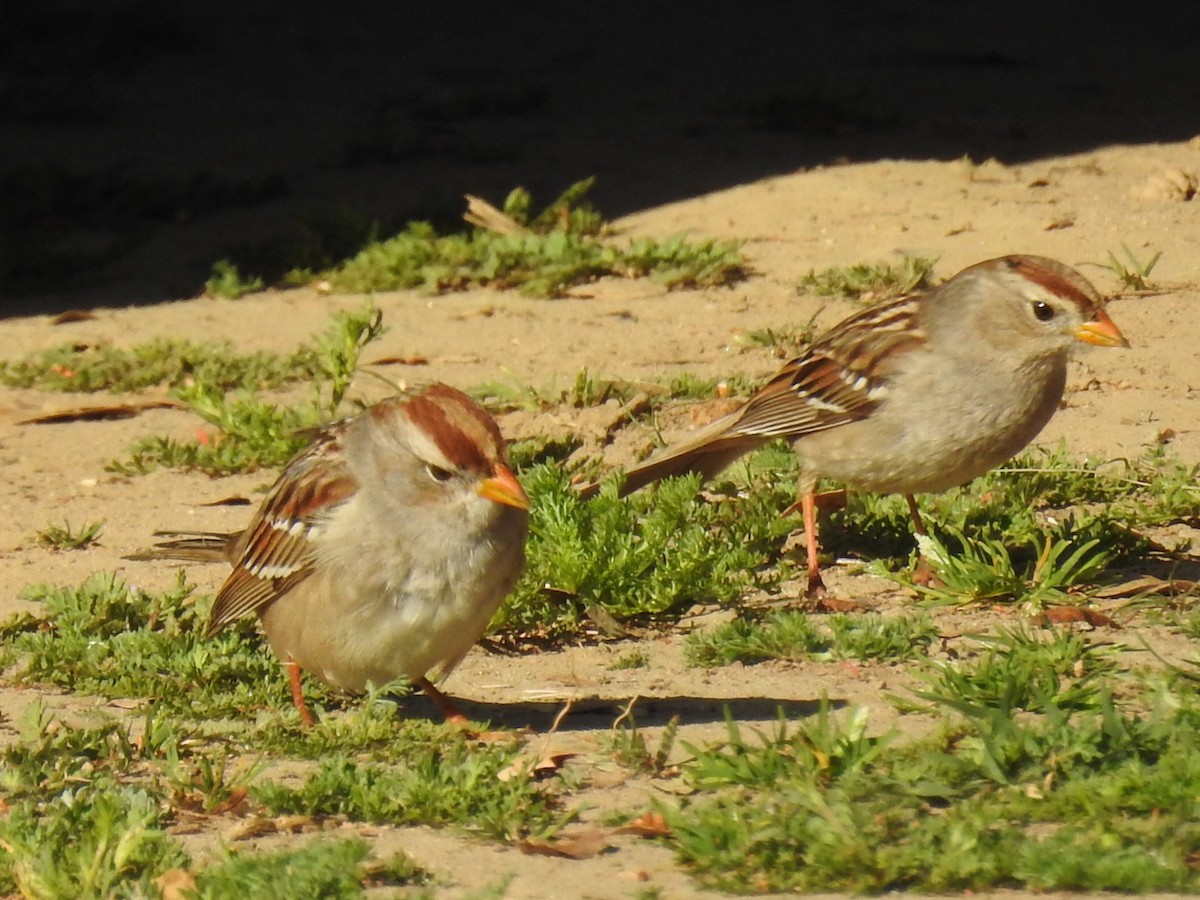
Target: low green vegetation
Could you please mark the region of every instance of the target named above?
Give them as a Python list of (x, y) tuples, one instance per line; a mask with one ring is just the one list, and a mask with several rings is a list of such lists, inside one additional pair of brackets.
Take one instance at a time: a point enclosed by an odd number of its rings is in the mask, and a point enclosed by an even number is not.
[(133, 447), (128, 459), (111, 462), (109, 470), (124, 474), (139, 474), (161, 466), (189, 468), (220, 474), (281, 466), (312, 439), (312, 430), (337, 418), (364, 348), (383, 334), (382, 313), (369, 306), (358, 312), (337, 314), (327, 331), (315, 337), (311, 350), (314, 375), (312, 393), (307, 401), (283, 404), (262, 397), (255, 386), (231, 392), (217, 384), (196, 380), (177, 387), (174, 394), (213, 428), (199, 431), (195, 440), (182, 440), (160, 435), (141, 438)]
[(48, 684), (73, 692), (112, 698), (136, 698), (157, 703), (165, 711), (200, 719), (238, 715), (262, 709), (287, 710), (290, 701), (283, 672), (259, 638), (252, 622), (206, 641), (203, 637), (210, 598), (196, 598), (181, 574), (174, 590), (150, 595), (112, 574), (96, 573), (76, 587), (39, 586), (26, 590), (24, 598), (41, 602), (42, 615), (16, 617), (0, 627), (0, 662), (24, 682)]
[(259, 277), (244, 277), (239, 271), (236, 265), (227, 260), (221, 260), (213, 265), (213, 273), (205, 283), (205, 293), (210, 296), (233, 300), (254, 292), (261, 291), (264, 287), (264, 280)]
[[(531, 195), (521, 187), (510, 192), (501, 209), (471, 197), (466, 220), (475, 227), (467, 231), (441, 232), (429, 221), (412, 221), (389, 238), (373, 238), (341, 262), (317, 268), (308, 267), (314, 253), (308, 247), (277, 282), (283, 285), (316, 282), (336, 291), (360, 293), (407, 289), (443, 293), (482, 287), (517, 290), (536, 297), (560, 297), (570, 288), (603, 277), (650, 278), (670, 288), (723, 286), (745, 278), (748, 270), (735, 242), (696, 241), (679, 234), (665, 239), (618, 240), (596, 210), (585, 199), (595, 180), (587, 179), (574, 184), (541, 212), (533, 214)], [(232, 298), (262, 287), (263, 280), (231, 260), (218, 262), (205, 288), (210, 294)]]
[(650, 664), (650, 659), (648, 654), (642, 650), (634, 650), (622, 655), (613, 661), (608, 667), (610, 671), (617, 671), (647, 668)]
[(502, 629), (554, 634), (571, 633), (595, 607), (617, 619), (676, 616), (695, 602), (730, 602), (751, 586), (770, 587), (778, 582), (782, 569), (766, 566), (791, 526), (747, 497), (743, 503), (697, 501), (697, 479), (676, 479), (656, 490), (619, 498), (611, 482), (592, 501), (581, 501), (574, 485), (558, 465), (539, 464), (521, 474), (532, 503), (526, 572), (494, 623)]
[(540, 833), (556, 824), (557, 818), (546, 795), (532, 788), (528, 778), (501, 778), (499, 773), (513, 761), (511, 751), (485, 751), (462, 740), (445, 740), (425, 746), (422, 753), (410, 747), (402, 761), (394, 760), (387, 765), (361, 763), (341, 756), (321, 759), (317, 769), (298, 788), (271, 781), (256, 786), (253, 796), (270, 814), (343, 815), (353, 820), (381, 824), (422, 824), (438, 826), (452, 825), (497, 840), (515, 840), (532, 831)]
[(834, 267), (818, 272), (814, 270), (800, 280), (800, 289), (817, 295), (859, 300), (865, 303), (875, 303), (932, 286), (931, 278), (936, 260), (918, 256), (904, 255), (898, 263), (882, 262), (871, 264), (864, 263), (843, 267)]
[(685, 648), (685, 658), (694, 666), (713, 667), (739, 662), (748, 664), (773, 659), (799, 660), (810, 659), (848, 659), (894, 661), (914, 659), (928, 647), (937, 634), (930, 618), (924, 615), (899, 618), (885, 618), (877, 614), (837, 615), (819, 618), (794, 610), (779, 610), (757, 620), (744, 614), (724, 625), (690, 633)]
[(1123, 241), (1121, 247), (1125, 259), (1124, 263), (1112, 250), (1108, 251), (1108, 263), (1102, 265), (1115, 275), (1123, 288), (1128, 291), (1147, 291), (1155, 288), (1150, 279), (1151, 273), (1161, 257), (1161, 251), (1156, 251), (1143, 263)]
[(38, 544), (52, 549), (67, 550), (76, 550), (85, 549), (97, 543), (104, 524), (102, 521), (88, 523), (76, 528), (72, 527), (68, 521), (64, 521), (62, 525), (51, 524), (36, 534), (35, 539)]
[[(0, 789), (8, 808), (0, 824), (0, 890), (37, 898), (154, 896), (168, 882), (202, 897), (226, 897), (252, 890), (254, 896), (282, 896), (271, 882), (286, 875), (287, 897), (361, 897), (368, 886), (420, 885), (430, 877), (404, 856), (372, 861), (363, 841), (312, 838), (289, 850), (272, 853), (241, 853), (230, 847), (224, 858), (197, 868), (181, 843), (169, 834), (172, 825), (204, 815), (246, 813), (247, 785), (255, 771), (230, 770), (230, 754), (223, 742), (204, 741), (155, 711), (146, 715), (138, 729), (112, 721), (96, 726), (69, 727), (36, 702), (25, 711), (21, 738), (1, 752), (4, 771)], [(446, 804), (465, 796), (446, 785)], [(512, 793), (522, 789), (519, 781), (506, 787)]]
[(1171, 890), (1190, 894), (1200, 886), (1192, 860), (1200, 849), (1200, 830), (1195, 823), (1200, 774), (1200, 704), (1194, 692), (1146, 692), (1143, 707), (1120, 705), (1103, 689), (1086, 711), (1067, 711), (1053, 704), (1037, 715), (1019, 714), (1011, 707), (946, 701), (953, 711), (935, 736), (905, 743), (893, 733), (873, 735), (863, 708), (838, 717), (828, 709), (799, 725), (782, 720), (773, 733), (748, 738), (731, 720), (726, 743), (696, 751), (683, 776), (699, 795), (663, 807), (679, 857), (705, 884), (739, 893), (786, 891), (880, 893), (888, 891), (957, 892), (1007, 888), (1039, 891), (1106, 890), (1134, 893)]
[(70, 392), (129, 392), (160, 385), (176, 388), (200, 382), (222, 392), (237, 389), (269, 389), (320, 376), (321, 371), (315, 348), (306, 344), (290, 354), (240, 353), (227, 343), (201, 343), (175, 338), (158, 338), (126, 348), (106, 344), (96, 345), (65, 344), (16, 361), (0, 361), (0, 382), (11, 387)]
[(917, 691), (917, 696), (947, 707), (968, 710), (991, 708), (1045, 712), (1056, 710), (1098, 710), (1106, 700), (1106, 682), (1120, 671), (1115, 659), (1115, 647), (1091, 643), (1079, 633), (1066, 629), (1032, 629), (1019, 627), (1000, 630), (997, 634), (976, 636), (984, 652), (969, 654), (958, 660), (931, 663), (916, 675), (928, 688)]

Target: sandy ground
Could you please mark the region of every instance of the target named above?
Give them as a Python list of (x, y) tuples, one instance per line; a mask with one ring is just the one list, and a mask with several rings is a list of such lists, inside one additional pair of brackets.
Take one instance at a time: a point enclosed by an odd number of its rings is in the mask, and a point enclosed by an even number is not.
[[(1128, 351), (1089, 351), (1073, 362), (1066, 404), (1038, 440), (1082, 455), (1136, 456), (1168, 434), (1172, 453), (1200, 462), (1200, 203), (1175, 187), (1200, 173), (1200, 147), (1181, 112), (1195, 88), (1173, 47), (1195, 32), (1190, 23), (1152, 21), (1163, 55), (1109, 54), (1095, 42), (1104, 22), (1046, 21), (1035, 50), (1017, 41), (1021, 25), (977, 12), (956, 24), (960, 41), (951, 51), (926, 34), (937, 4), (916, 14), (887, 3), (862, 3), (856, 12), (878, 25), (863, 32), (865, 69), (837, 70), (836, 84), (872, 84), (869, 108), (908, 115), (890, 130), (865, 115), (816, 136), (749, 127), (750, 103), (831, 70), (835, 49), (814, 37), (804, 67), (770, 68), (788, 55), (773, 31), (793, 21), (758, 14), (718, 41), (721, 4), (700, 4), (712, 32), (692, 39), (693, 67), (680, 70), (662, 35), (671, 17), (655, 12), (644, 33), (617, 48), (613, 22), (590, 22), (564, 36), (544, 21), (528, 22), (530, 40), (562, 38), (555, 53), (516, 52), (470, 16), (453, 59), (393, 60), (366, 22), (340, 21), (324, 32), (311, 14), (245, 19), (212, 2), (212, 32), (170, 52), (226, 71), (263, 90), (222, 94), (160, 79), (157, 59), (95, 89), (122, 112), (72, 146), (63, 127), (11, 118), (17, 141), (0, 147), (0, 162), (12, 172), (14, 147), (38, 148), (53, 162), (87, 149), (97, 171), (126, 162), (137, 172), (187, 174), (182, 147), (202, 158), (214, 146), (194, 115), (204, 102), (221, 109), (246, 141), (225, 141), (213, 169), (234, 178), (286, 175), (295, 205), (343, 196), (399, 214), (423, 197), (501, 190), (521, 181), (551, 189), (598, 170), (621, 233), (660, 236), (678, 232), (741, 240), (755, 275), (733, 288), (667, 294), (649, 282), (599, 281), (552, 303), (488, 290), (435, 298), (401, 292), (375, 296), (390, 331), (366, 358), (420, 355), (429, 364), (382, 369), (392, 379), (568, 387), (581, 368), (601, 377), (657, 378), (683, 372), (768, 376), (780, 360), (738, 339), (749, 330), (834, 324), (851, 306), (799, 295), (796, 281), (810, 270), (916, 253), (936, 257), (942, 278), (980, 259), (1015, 251), (1045, 254), (1078, 266), (1107, 295), (1120, 289), (1103, 262), (1124, 243), (1142, 260), (1161, 250), (1152, 293), (1116, 297), (1109, 310), (1133, 345)], [(173, 583), (173, 568), (124, 561), (158, 527), (235, 530), (248, 512), (203, 503), (262, 487), (262, 473), (219, 480), (177, 471), (124, 479), (103, 468), (145, 434), (192, 435), (199, 421), (180, 410), (155, 410), (124, 421), (22, 426), (19, 421), (58, 409), (114, 401), (0, 388), (0, 616), (22, 608), (21, 588), (39, 582), (77, 583), (92, 572), (114, 570), (152, 590)], [(543, 733), (566, 700), (576, 705), (548, 746), (576, 751), (589, 779), (617, 781), (601, 740), (631, 699), (651, 735), (672, 713), (682, 715), (684, 740), (718, 737), (726, 702), (741, 722), (770, 722), (778, 705), (801, 715), (822, 695), (868, 706), (879, 729), (895, 718), (880, 694), (904, 686), (898, 669), (833, 663), (734, 667), (701, 674), (682, 665), (680, 631), (642, 638), (649, 667), (615, 672), (608, 668), (631, 644), (583, 647), (516, 658), (474, 651), (447, 685), (472, 715)], [(359, 308), (364, 300), (300, 290), (261, 293), (235, 302), (192, 298), (221, 247), (253, 238), (280, 218), (281, 200), (159, 222), (133, 251), (84, 276), (4, 292), (8, 311), (39, 311), (0, 320), (0, 354), (9, 359), (66, 342), (131, 344), (160, 334), (228, 338), (242, 348), (291, 349), (324, 327), (331, 310)], [(617, 837), (612, 851), (582, 862), (540, 858), (426, 829), (356, 828), (385, 850), (403, 847), (449, 882), (445, 896), (463, 895), (512, 875), (506, 897), (627, 897), (651, 885), (668, 897), (702, 896), (661, 847)], [(532, 116), (482, 122), (460, 113), (452, 128), (418, 120), (421, 151), (355, 169), (331, 164), (330, 130), (342, 129), (338, 146), (369, 129), (371, 101), (385, 125), (417, 97), (452, 106), (466, 83), (504, 94), (532, 85), (542, 91)], [(105, 523), (101, 545), (83, 552), (54, 552), (35, 545), (35, 532), (61, 520)], [(828, 579), (836, 593), (893, 609), (906, 600), (888, 584), (833, 568)], [(608, 809), (644, 807), (663, 787), (635, 779), (595, 792), (594, 821)], [(340, 105), (349, 84), (395, 74), (404, 64), (425, 78)], [(281, 28), (279, 70), (256, 75), (247, 56), (268, 26)], [(589, 428), (568, 411), (552, 419), (512, 415), (501, 423), (512, 438), (534, 430)], [(301, 84), (322, 91), (322, 105), (300, 106), (296, 57), (322, 59), (321, 75)], [(453, 166), (454, 153), (485, 139), (522, 152)], [(695, 84), (701, 47), (730, 81), (710, 96)], [(0, 690), (1, 737), (33, 693)], [(71, 229), (65, 247), (103, 243), (112, 236), (95, 224)], [(68, 307), (94, 308), (94, 318), (55, 326), (49, 314)], [(1073, 27), (1084, 36), (1065, 63), (1050, 52)], [(597, 89), (620, 57), (632, 69), (610, 93)], [(934, 85), (941, 103), (933, 113), (905, 105)], [(221, 583), (221, 571), (194, 567), (189, 576), (207, 591)], [(646, 445), (632, 432), (611, 453), (616, 464)], [(554, 128), (569, 100), (585, 111), (559, 135)], [(413, 32), (441, 33), (446, 23), (427, 11)], [(1160, 89), (1135, 94), (1125, 79), (1153, 75)], [(361, 397), (381, 397), (381, 383), (365, 376), (354, 387)], [(1146, 639), (1182, 654), (1167, 635), (1148, 628)], [(950, 632), (971, 625), (947, 613), (938, 624)], [(405, 706), (414, 715), (432, 714), (420, 697)], [(639, 82), (679, 93), (673, 104)], [(851, 29), (852, 14), (819, 27)], [(1136, 102), (1142, 116), (1120, 118)]]

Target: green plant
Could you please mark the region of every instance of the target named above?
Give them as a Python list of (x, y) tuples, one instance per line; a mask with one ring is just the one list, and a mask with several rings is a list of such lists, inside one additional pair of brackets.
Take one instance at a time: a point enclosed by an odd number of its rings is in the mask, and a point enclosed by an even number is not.
[(1152, 271), (1161, 257), (1161, 251), (1157, 251), (1144, 263), (1138, 260), (1126, 243), (1122, 242), (1121, 247), (1129, 265), (1122, 263), (1112, 251), (1108, 251), (1109, 262), (1101, 265), (1115, 274), (1124, 289), (1134, 291), (1143, 291), (1150, 290), (1152, 286), (1149, 280)]
[(707, 884), (728, 890), (880, 893), (900, 889), (925, 892), (978, 891), (999, 887), (1047, 890), (1194, 891), (1200, 882), (1189, 860), (1200, 848), (1200, 830), (1194, 826), (1200, 777), (1197, 707), (1180, 699), (1142, 698), (1151, 711), (1144, 715), (1119, 711), (1109, 696), (1088, 712), (1069, 713), (1051, 706), (1039, 717), (990, 707), (954, 706), (964, 714), (961, 725), (927, 739), (900, 744), (894, 735), (870, 737), (863, 711), (852, 712), (843, 726), (825, 705), (815, 719), (793, 728), (782, 720), (775, 733), (751, 741), (731, 722), (728, 741), (714, 748), (695, 749), (682, 774), (700, 793), (664, 810), (678, 855)]
[(619, 725), (615, 725), (608, 738), (609, 751), (613, 759), (620, 765), (628, 769), (655, 777), (662, 777), (669, 773), (669, 762), (674, 749), (680, 720), (679, 716), (673, 716), (662, 729), (657, 748), (651, 752), (644, 732), (639, 729), (631, 711), (627, 711)]
[(498, 615), (495, 628), (557, 633), (574, 629), (589, 608), (597, 607), (617, 618), (668, 614), (700, 600), (730, 601), (746, 586), (754, 582), (773, 583), (779, 571), (759, 572), (788, 526), (765, 509), (754, 508), (754, 501), (708, 502), (696, 499), (696, 479), (676, 479), (661, 485), (657, 491), (619, 499), (611, 482), (594, 499), (584, 503), (567, 475), (558, 466), (539, 465), (525, 471), (521, 478), (532, 503), (526, 571)]
[(171, 792), (173, 804), (178, 808), (205, 813), (211, 813), (242, 796), (263, 768), (262, 763), (248, 762), (226, 747), (222, 748), (219, 756), (210, 754), (193, 754), (182, 760), (177, 745), (169, 745), (165, 750), (161, 768)]
[(213, 264), (212, 275), (205, 281), (205, 293), (209, 296), (235, 300), (245, 295), (263, 290), (264, 286), (263, 280), (256, 276), (245, 277), (240, 273), (237, 265), (227, 260), (221, 260)]
[(759, 346), (771, 349), (777, 358), (791, 358), (797, 356), (805, 347), (811, 343), (816, 335), (816, 313), (805, 325), (782, 328), (753, 329), (738, 335), (738, 342), (747, 347)]
[(64, 549), (75, 550), (84, 549), (97, 543), (104, 524), (102, 520), (83, 525), (77, 530), (72, 527), (69, 522), (64, 520), (63, 526), (50, 525), (36, 534), (36, 540), (38, 544), (55, 549)]
[(355, 372), (363, 348), (383, 334), (382, 313), (370, 306), (359, 312), (336, 314), (330, 327), (314, 339), (312, 358), (315, 375), (313, 395), (309, 402), (281, 405), (261, 399), (254, 390), (230, 394), (217, 385), (196, 381), (176, 388), (176, 395), (216, 430), (199, 432), (196, 441), (181, 441), (165, 436), (145, 437), (135, 444), (128, 460), (112, 462), (109, 469), (124, 474), (142, 473), (160, 466), (191, 468), (221, 474), (282, 465), (311, 440), (311, 430), (335, 418)]
[(951, 552), (946, 545), (931, 536), (917, 536), (918, 546), (939, 583), (915, 586), (930, 602), (941, 603), (1000, 602), (1020, 603), (1034, 609), (1068, 599), (1070, 588), (1087, 583), (1103, 570), (1108, 562), (1108, 554), (1096, 549), (1099, 541), (1094, 539), (1079, 544), (1046, 536), (1033, 562), (1019, 572), (1007, 547), (1001, 541), (984, 538), (968, 539), (965, 535), (948, 530), (957, 540), (958, 552)]
[(0, 627), (0, 664), (17, 666), (12, 676), (23, 683), (49, 683), (73, 691), (113, 698), (152, 698), (161, 709), (198, 718), (216, 718), (260, 708), (290, 709), (284, 677), (251, 622), (208, 640), (204, 636), (209, 597), (196, 604), (181, 574), (175, 588), (161, 594), (147, 594), (111, 574), (97, 573), (73, 589), (44, 585), (27, 589), (22, 596), (43, 603), (43, 615), (15, 617)]
[(271, 388), (315, 377), (319, 371), (312, 347), (304, 346), (289, 354), (258, 352), (243, 354), (224, 343), (200, 343), (174, 338), (156, 338), (125, 349), (108, 344), (90, 345), (65, 344), (17, 361), (0, 362), (0, 381), (10, 386), (63, 392), (129, 392), (160, 384), (178, 387), (198, 382), (223, 390)]
[(875, 614), (830, 616), (823, 627), (812, 617), (800, 611), (773, 611), (760, 621), (742, 617), (714, 629), (691, 632), (685, 645), (685, 658), (691, 666), (712, 667), (737, 662), (752, 663), (770, 659), (843, 658), (889, 660), (913, 659), (938, 633), (927, 615), (888, 618)]
[(929, 287), (936, 259), (904, 255), (898, 264), (883, 262), (872, 264), (862, 263), (845, 267), (833, 267), (819, 272), (811, 271), (800, 280), (800, 287), (811, 291), (819, 296), (829, 296), (858, 299), (864, 302), (873, 303)]
[(811, 617), (802, 612), (792, 611), (777, 611), (769, 614), (763, 622), (756, 622), (746, 618), (739, 618), (713, 629), (695, 631), (688, 635), (684, 653), (689, 666), (713, 667), (734, 662), (753, 663), (771, 659), (803, 659), (813, 655), (827, 652), (831, 643), (830, 636), (819, 628)]
[(596, 212), (580, 201), (593, 184), (590, 178), (574, 185), (536, 217), (529, 217), (530, 195), (521, 189), (510, 192), (502, 211), (491, 211), (484, 226), (468, 234), (441, 235), (428, 223), (413, 222), (393, 237), (370, 244), (353, 257), (322, 276), (342, 291), (362, 292), (416, 288), (437, 293), (483, 286), (518, 289), (535, 296), (560, 296), (568, 287), (604, 276), (633, 277), (651, 276), (670, 287), (722, 285), (745, 276), (744, 262), (734, 244), (710, 241), (695, 243), (678, 236), (662, 241), (640, 238), (624, 249), (603, 238), (602, 222)]
[(218, 898), (246, 892), (258, 897), (360, 897), (365, 887), (422, 884), (429, 876), (402, 854), (383, 860), (367, 860), (367, 845), (360, 841), (310, 841), (306, 846), (273, 853), (232, 852), (189, 876), (183, 867), (194, 870), (181, 846), (165, 833), (173, 818), (213, 817), (245, 803), (245, 794), (261, 767), (236, 762), (237, 754), (224, 741), (214, 750), (208, 741), (178, 729), (160, 707), (148, 709), (140, 724), (111, 722), (79, 729), (55, 718), (37, 701), (22, 714), (20, 739), (5, 746), (0, 786), (6, 813), (0, 820), (0, 887), (26, 896), (98, 898), (158, 896), (153, 887), (170, 869), (185, 879), (179, 890), (194, 889), (194, 896)]
[(67, 789), (41, 803), (29, 801), (14, 805), (0, 822), (0, 869), (7, 870), (20, 893), (27, 897), (52, 898), (104, 898), (116, 896), (153, 896), (152, 880), (166, 870), (182, 865), (186, 859), (183, 849), (164, 832), (161, 811), (153, 796), (134, 787), (93, 786), (82, 784)]
[(511, 766), (516, 753), (505, 747), (480, 748), (468, 745), (464, 739), (448, 736), (438, 743), (410, 747), (406, 757), (392, 766), (369, 765), (340, 756), (323, 759), (315, 772), (296, 788), (272, 781), (255, 785), (252, 795), (274, 814), (346, 815), (356, 820), (377, 823), (451, 825), (494, 838), (510, 840), (531, 833), (541, 833), (560, 822), (549, 797), (527, 776), (498, 777), (500, 772)]
[(917, 677), (929, 685), (927, 690), (917, 692), (917, 696), (952, 708), (991, 708), (1003, 710), (1096, 709), (1101, 707), (1104, 695), (1104, 680), (1117, 672), (1112, 649), (1092, 646), (1080, 635), (1065, 629), (1052, 629), (1042, 633), (1016, 628), (1001, 631), (998, 635), (978, 637), (985, 651), (974, 659), (929, 664)]
[(836, 614), (828, 618), (828, 627), (832, 635), (832, 653), (835, 658), (886, 661), (912, 660), (922, 655), (938, 636), (938, 630), (928, 615), (888, 617), (877, 614), (869, 613), (852, 615)]
[(649, 655), (643, 650), (634, 650), (619, 657), (606, 667), (611, 671), (616, 671), (645, 668), (649, 666), (650, 662)]
[(226, 858), (206, 866), (195, 875), (195, 897), (199, 900), (219, 900), (239, 895), (272, 900), (290, 900), (294, 898), (325, 898), (336, 900), (363, 897), (366, 884), (375, 887), (424, 884), (431, 877), (402, 853), (386, 861), (376, 863), (369, 860), (369, 846), (361, 840), (325, 840), (310, 841), (302, 848), (263, 853), (229, 852)]

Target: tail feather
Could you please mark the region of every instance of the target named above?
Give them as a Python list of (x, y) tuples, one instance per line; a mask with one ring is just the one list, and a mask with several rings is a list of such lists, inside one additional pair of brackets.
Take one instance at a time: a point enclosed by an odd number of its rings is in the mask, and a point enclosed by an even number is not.
[[(719, 440), (693, 441), (675, 450), (650, 459), (626, 472), (624, 481), (619, 491), (619, 496), (625, 496), (650, 484), (668, 477), (697, 473), (705, 480), (713, 478), (743, 455), (766, 444), (769, 439), (744, 436), (736, 436), (723, 441)], [(589, 499), (599, 493), (599, 484), (593, 483), (580, 488), (580, 494), (583, 499)]]
[(125, 559), (138, 560), (153, 560), (166, 559), (196, 562), (228, 562), (233, 549), (240, 537), (240, 533), (229, 534), (225, 533), (178, 531), (156, 531), (154, 537), (173, 537), (177, 539), (156, 543), (153, 547), (127, 555)]

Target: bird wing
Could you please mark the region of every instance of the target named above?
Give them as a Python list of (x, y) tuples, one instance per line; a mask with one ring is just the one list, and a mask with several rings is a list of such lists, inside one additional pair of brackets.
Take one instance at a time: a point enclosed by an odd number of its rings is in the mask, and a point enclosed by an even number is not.
[(342, 444), (342, 428), (332, 427), (321, 434), (316, 442), (289, 462), (243, 535), (233, 555), (233, 570), (219, 591), (210, 615), (208, 630), (210, 636), (247, 613), (259, 610), (283, 596), (311, 574), (316, 560), (314, 537), (334, 510), (346, 502), (356, 491), (358, 486), (348, 469)]
[(861, 311), (846, 319), (785, 366), (737, 412), (728, 427), (727, 434), (793, 439), (862, 419), (875, 409), (887, 392), (887, 382), (898, 357), (922, 345), (926, 339), (918, 321), (920, 295), (906, 295)]

